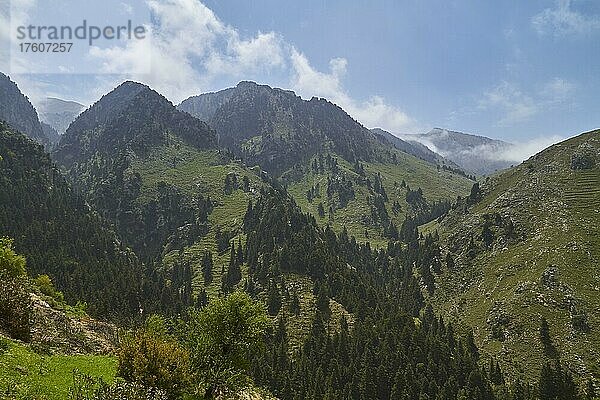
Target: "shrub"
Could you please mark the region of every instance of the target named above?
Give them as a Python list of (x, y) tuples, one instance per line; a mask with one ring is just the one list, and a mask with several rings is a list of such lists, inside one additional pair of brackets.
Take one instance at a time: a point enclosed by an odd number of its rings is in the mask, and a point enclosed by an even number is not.
[(31, 336), (30, 327), (30, 319), (32, 311), (32, 302), (29, 294), (25, 287), (26, 283), (24, 278), (7, 276), (6, 271), (0, 271), (0, 328), (4, 329), (11, 337), (28, 342)]
[(5, 276), (14, 277), (24, 276), (26, 273), (25, 266), (26, 262), (24, 257), (15, 253), (12, 247), (13, 245), (13, 240), (6, 237), (0, 237), (0, 273), (4, 272)]
[(252, 352), (260, 349), (266, 328), (269, 322), (264, 306), (260, 303), (254, 301), (244, 292), (234, 292), (226, 297), (213, 300), (199, 312), (192, 311), (184, 331), (184, 339), (189, 347), (192, 367), (197, 373), (195, 377), (196, 391), (208, 398), (218, 397), (223, 394), (233, 394), (246, 387), (250, 381), (248, 374)]
[(579, 146), (577, 150), (572, 154), (571, 161), (571, 169), (576, 170), (585, 170), (594, 168), (596, 163), (596, 158), (595, 151), (593, 147), (587, 144), (584, 144)]
[(127, 381), (147, 387), (159, 389), (165, 391), (170, 399), (180, 395), (189, 384), (189, 353), (177, 343), (173, 338), (166, 334), (166, 330), (160, 327), (160, 317), (151, 317), (146, 328), (125, 335), (121, 342), (118, 354), (119, 362), (117, 375)]
[(45, 275), (39, 275), (35, 280), (35, 285), (40, 289), (41, 293), (52, 298), (58, 302), (64, 302), (64, 298), (63, 293), (57, 290), (54, 286), (50, 277), (44, 274)]
[(25, 341), (30, 341), (30, 318), (32, 305), (27, 286), (25, 263), (25, 259), (23, 256), (16, 254), (12, 248), (13, 240), (2, 236), (0, 239), (0, 327), (13, 337)]

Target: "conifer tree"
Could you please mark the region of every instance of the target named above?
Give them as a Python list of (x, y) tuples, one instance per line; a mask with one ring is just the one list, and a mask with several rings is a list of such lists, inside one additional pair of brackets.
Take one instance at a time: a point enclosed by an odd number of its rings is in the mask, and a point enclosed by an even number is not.
[(210, 251), (205, 251), (202, 261), (201, 267), (205, 286), (207, 286), (211, 284), (213, 279), (213, 275), (212, 271), (213, 267), (213, 262), (212, 255)]

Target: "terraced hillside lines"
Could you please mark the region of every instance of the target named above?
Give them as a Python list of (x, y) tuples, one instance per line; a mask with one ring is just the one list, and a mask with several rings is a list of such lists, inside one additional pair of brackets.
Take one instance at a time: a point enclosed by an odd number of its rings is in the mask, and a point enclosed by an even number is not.
[[(452, 211), (439, 224), (444, 250), (452, 253), (456, 267), (438, 277), (434, 301), (443, 314), (467, 329), (473, 329), (477, 344), (484, 355), (493, 356), (501, 362), (503, 370), (512, 378), (537, 373), (547, 358), (539, 337), (540, 320), (543, 315), (549, 323), (552, 342), (573, 374), (584, 383), (589, 377), (600, 383), (600, 227), (600, 170), (597, 156), (595, 169), (572, 170), (572, 159), (581, 151), (600, 155), (600, 141), (599, 130), (580, 135), (550, 147), (518, 166), (486, 181), (482, 184), (483, 198), (477, 204)], [(488, 227), (493, 239), (490, 245), (485, 244), (483, 238), (484, 226)]]
[(592, 170), (578, 171), (573, 171), (573, 189), (564, 194), (564, 199), (569, 206), (576, 208), (588, 208), (600, 210), (600, 169), (597, 168)]
[[(196, 293), (204, 284), (200, 269), (201, 261), (205, 251), (211, 251), (213, 258), (213, 282), (205, 288), (210, 298), (216, 297), (220, 294), (221, 284), (221, 270), (228, 268), (230, 255), (229, 248), (221, 252), (217, 250), (216, 230), (234, 232), (231, 242), (245, 244), (245, 236), (240, 233), (249, 201), (257, 199), (261, 188), (264, 184), (254, 171), (246, 168), (236, 162), (222, 162), (216, 150), (200, 151), (171, 137), (167, 146), (156, 147), (146, 158), (134, 160), (130, 171), (139, 173), (142, 179), (142, 189), (138, 201), (144, 202), (151, 198), (159, 183), (163, 181), (173, 185), (191, 197), (199, 190), (205, 196), (210, 196), (214, 206), (208, 217), (209, 231), (189, 246), (184, 247), (182, 251), (174, 250), (165, 254), (163, 259), (166, 265), (171, 265), (182, 256), (185, 260), (190, 262), (195, 272), (194, 289)], [(245, 176), (249, 179), (250, 192), (244, 192), (240, 187), (227, 194), (224, 189), (225, 180), (228, 174), (235, 174), (240, 183)]]

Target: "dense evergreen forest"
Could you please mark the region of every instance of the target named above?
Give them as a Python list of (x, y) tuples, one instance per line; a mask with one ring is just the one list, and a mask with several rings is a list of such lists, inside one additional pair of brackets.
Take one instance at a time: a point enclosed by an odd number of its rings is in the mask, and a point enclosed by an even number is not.
[[(70, 186), (40, 145), (0, 124), (0, 223), (2, 234), (15, 239), (15, 247), (17, 251), (26, 255), (29, 272), (33, 275), (48, 274), (73, 305), (78, 301), (85, 302), (91, 315), (126, 322), (140, 313), (140, 308), (147, 312), (166, 310), (181, 310), (183, 304), (190, 305), (191, 290), (186, 293), (182, 278), (175, 279), (145, 267), (133, 251), (124, 246), (109, 226)], [(173, 285), (164, 285), (165, 280), (173, 281)]]

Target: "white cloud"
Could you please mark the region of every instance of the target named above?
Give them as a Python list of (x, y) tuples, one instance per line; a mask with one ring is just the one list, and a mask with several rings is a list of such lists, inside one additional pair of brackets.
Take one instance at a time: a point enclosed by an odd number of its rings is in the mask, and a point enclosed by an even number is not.
[(531, 19), (531, 23), (538, 34), (542, 35), (551, 34), (555, 36), (571, 35), (576, 34), (587, 34), (600, 29), (600, 18), (597, 16), (590, 16), (582, 14), (572, 9), (572, 0), (557, 0), (555, 8), (549, 8), (545, 9)]
[(151, 40), (131, 41), (125, 46), (116, 46), (106, 49), (92, 48), (89, 54), (103, 66), (102, 71), (106, 73), (119, 73), (123, 71), (130, 71), (125, 77), (145, 82), (175, 102), (207, 90), (214, 78), (226, 76), (239, 79), (249, 79), (249, 74), (281, 68), (284, 64), (284, 44), (276, 33), (257, 33), (255, 37), (243, 39), (235, 29), (222, 22), (208, 7), (196, 0), (167, 0), (163, 1), (150, 0), (146, 1), (158, 23), (153, 26)]
[(576, 85), (573, 83), (568, 81), (561, 78), (554, 78), (545, 84), (542, 88), (540, 93), (542, 97), (546, 99), (549, 103), (556, 104), (561, 103), (569, 99), (573, 94), (576, 89)]
[[(121, 80), (130, 79), (147, 84), (176, 103), (192, 95), (219, 88), (223, 81), (234, 82), (242, 80), (262, 80), (266, 77), (277, 76), (276, 81), (286, 83), (306, 99), (313, 96), (324, 97), (337, 104), (367, 127), (380, 127), (395, 132), (416, 130), (415, 121), (399, 108), (390, 104), (382, 96), (373, 96), (361, 101), (354, 99), (346, 90), (342, 82), (348, 67), (348, 61), (344, 58), (332, 58), (329, 64), (329, 71), (322, 72), (312, 67), (306, 56), (297, 50), (276, 32), (256, 32), (250, 35), (243, 35), (235, 28), (221, 21), (212, 10), (197, 0), (145, 0), (153, 16), (152, 26), (147, 26), (149, 39), (113, 43), (113, 47), (103, 48), (91, 45), (85, 61), (99, 68), (101, 74), (96, 76), (97, 88), (86, 93), (100, 95), (116, 86)], [(34, 5), (37, 0), (11, 0), (25, 10)], [(134, 10), (124, 3), (118, 3), (121, 12), (130, 13)], [(0, 24), (0, 34), (7, 36), (9, 32), (8, 24)], [(24, 75), (19, 77), (19, 81), (36, 81)], [(27, 83), (31, 90), (45, 90), (41, 82), (38, 89)], [(77, 65), (69, 65), (69, 69), (77, 73)]]
[[(519, 163), (525, 160), (552, 145), (567, 139), (564, 137), (556, 135), (552, 135), (537, 137), (525, 140), (512, 141), (511, 143), (487, 143), (475, 145), (468, 147), (453, 148), (446, 150), (437, 148), (430, 138), (416, 135), (401, 135), (401, 138), (408, 140), (415, 140), (426, 146), (433, 151), (446, 157), (452, 158), (458, 156), (463, 159), (474, 158), (486, 160), (493, 162), (505, 162), (513, 164)], [(436, 139), (448, 137), (450, 133), (444, 129), (436, 132)]]
[[(314, 96), (325, 97), (345, 109), (348, 113), (368, 127), (381, 127), (398, 133), (414, 127), (414, 121), (399, 109), (389, 104), (380, 96), (374, 96), (363, 102), (356, 101), (343, 89), (342, 81), (347, 69), (347, 59), (334, 57), (329, 64), (330, 72), (319, 72), (310, 65), (309, 60), (275, 32), (259, 32), (249, 38), (243, 38), (236, 29), (222, 22), (208, 7), (195, 0), (147, 0), (158, 23), (154, 28), (151, 45), (146, 41), (128, 43), (126, 47), (118, 46), (107, 49), (93, 48), (89, 54), (100, 62), (104, 72), (134, 71), (128, 76), (146, 83), (176, 102), (209, 89), (214, 81), (224, 77), (239, 80), (246, 80), (274, 72), (289, 76), (290, 87), (306, 98)], [(152, 54), (150, 70), (146, 71), (145, 54)]]
[(254, 73), (257, 72), (268, 71), (273, 68), (283, 67), (285, 65), (284, 52), (285, 45), (281, 39), (274, 32), (264, 33), (259, 32), (256, 37), (246, 40), (241, 40), (238, 33), (232, 30), (228, 39), (227, 47), (227, 51), (223, 52), (213, 52), (207, 60), (205, 66), (208, 73), (212, 75), (227, 74), (240, 77), (250, 72)]
[(504, 116), (497, 124), (504, 126), (527, 120), (538, 112), (538, 107), (533, 99), (529, 96), (525, 94), (515, 85), (505, 81), (485, 92), (479, 102), (479, 108), (486, 110), (495, 108), (502, 110)]
[(521, 90), (519, 86), (506, 80), (496, 86), (484, 92), (478, 102), (477, 106), (480, 110), (500, 112), (502, 116), (497, 123), (498, 126), (511, 126), (526, 121), (543, 112), (555, 109), (562, 106), (566, 106), (572, 101), (577, 87), (575, 83), (569, 81), (561, 78), (556, 77), (543, 84), (539, 88), (528, 93)]
[(395, 133), (399, 133), (417, 130), (416, 122), (400, 109), (386, 103), (385, 99), (379, 96), (373, 96), (365, 101), (359, 102), (352, 98), (344, 89), (341, 81), (346, 72), (347, 60), (342, 58), (335, 58), (329, 61), (329, 73), (320, 72), (313, 68), (304, 54), (292, 49), (291, 59), (294, 72), (291, 82), (291, 88), (306, 98), (314, 96), (323, 97), (337, 104), (364, 125), (370, 128), (379, 127)]
[(566, 139), (567, 138), (556, 135), (547, 136), (534, 138), (524, 141), (517, 142), (512, 146), (503, 151), (489, 153), (488, 156), (491, 159), (499, 160), (518, 163), (523, 161), (535, 154), (550, 146)]

